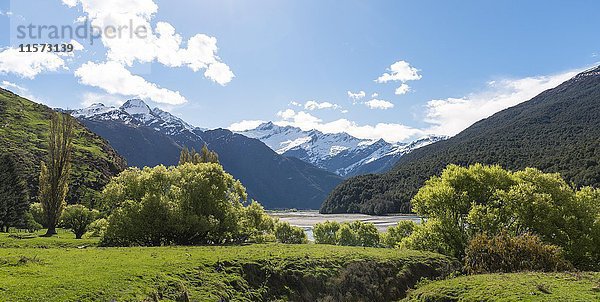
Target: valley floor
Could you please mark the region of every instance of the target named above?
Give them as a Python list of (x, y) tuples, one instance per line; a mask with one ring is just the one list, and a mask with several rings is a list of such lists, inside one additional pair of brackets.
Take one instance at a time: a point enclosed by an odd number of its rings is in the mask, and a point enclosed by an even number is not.
[[(149, 301), (349, 301), (396, 301), (404, 299), (410, 301), (600, 301), (600, 273), (534, 273), (463, 276), (445, 279), (460, 269), (459, 263), (453, 259), (437, 254), (407, 250), (334, 246), (310, 244), (301, 245), (259, 244), (239, 246), (154, 247), (108, 248), (97, 247), (97, 239), (74, 240), (73, 234), (60, 230), (58, 236), (47, 238), (22, 233), (0, 234), (0, 301)], [(423, 278), (444, 280), (422, 282)]]
[(352, 295), (362, 300), (383, 301), (397, 300), (404, 297), (406, 290), (424, 277), (434, 278), (447, 275), (458, 268), (458, 263), (452, 259), (436, 254), (417, 251), (321, 245), (311, 244), (303, 245), (259, 244), (239, 246), (153, 247), (107, 248), (97, 247), (94, 239), (75, 240), (70, 233), (60, 232), (57, 237), (45, 238), (19, 233), (11, 235), (0, 234), (0, 301), (143, 301), (288, 301), (341, 301)]

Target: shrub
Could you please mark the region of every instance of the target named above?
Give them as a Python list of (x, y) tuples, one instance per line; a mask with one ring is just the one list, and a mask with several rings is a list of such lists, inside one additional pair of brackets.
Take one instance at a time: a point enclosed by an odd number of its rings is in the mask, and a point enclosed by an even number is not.
[(329, 244), (333, 245), (337, 244), (336, 233), (340, 227), (340, 223), (333, 221), (324, 221), (326, 222), (316, 224), (313, 229), (313, 234), (315, 239), (315, 243), (320, 244)]
[(351, 228), (349, 224), (345, 223), (340, 226), (340, 227), (336, 233), (336, 240), (338, 244), (338, 245), (347, 246), (357, 246), (360, 244), (359, 243), (356, 232)]
[(336, 239), (338, 244), (344, 246), (354, 246), (375, 247), (379, 245), (379, 233), (377, 229), (374, 224), (370, 223), (365, 223), (361, 221), (355, 221), (351, 223), (346, 223), (342, 224), (336, 233)]
[(275, 226), (275, 220), (268, 215), (260, 203), (253, 201), (250, 205), (242, 209), (241, 222), (240, 220), (241, 230), (237, 240), (241, 242), (246, 241), (260, 243), (275, 241), (273, 234)]
[(108, 226), (108, 222), (105, 218), (101, 218), (94, 221), (90, 224), (88, 228), (88, 232), (90, 237), (102, 237), (105, 233)]
[(383, 233), (381, 240), (383, 245), (387, 247), (393, 248), (399, 246), (400, 242), (405, 238), (411, 235), (414, 230), (416, 225), (413, 221), (407, 220), (403, 220), (398, 222), (396, 226), (389, 227), (386, 233)]
[(275, 236), (278, 242), (282, 243), (291, 244), (298, 244), (307, 243), (307, 237), (303, 229), (299, 227), (292, 226), (286, 222), (278, 222), (275, 226)]
[(477, 235), (470, 241), (466, 250), (465, 263), (465, 270), (469, 273), (473, 274), (484, 273), (505, 273), (527, 271), (563, 271), (571, 268), (569, 262), (564, 259), (561, 248), (553, 245), (544, 244), (537, 235), (525, 234), (518, 236), (511, 236), (505, 233), (492, 237), (482, 234)]
[(29, 211), (25, 213), (25, 218), (24, 227), (31, 233), (35, 232), (43, 228), (43, 226), (36, 221), (33, 216), (31, 212), (30, 213)]
[(44, 227), (47, 227), (46, 218), (46, 217), (43, 211), (42, 204), (38, 202), (39, 203), (32, 203), (30, 206), (29, 211), (35, 221)]
[(76, 239), (81, 239), (82, 235), (86, 233), (90, 224), (99, 216), (99, 212), (96, 210), (91, 210), (82, 205), (68, 205), (64, 210), (61, 216), (61, 226), (69, 229), (76, 235)]
[(401, 248), (430, 251), (447, 255), (452, 255), (456, 253), (453, 249), (452, 241), (456, 238), (460, 238), (461, 233), (455, 232), (449, 232), (456, 229), (444, 226), (442, 221), (435, 219), (429, 219), (424, 223), (416, 226), (411, 235), (403, 239), (399, 245)]

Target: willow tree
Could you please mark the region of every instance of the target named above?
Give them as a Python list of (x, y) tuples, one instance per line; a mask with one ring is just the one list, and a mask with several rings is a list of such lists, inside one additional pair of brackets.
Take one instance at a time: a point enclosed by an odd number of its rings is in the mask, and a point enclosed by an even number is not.
[(67, 116), (58, 113), (54, 113), (50, 123), (47, 161), (41, 163), (41, 168), (39, 182), (39, 200), (42, 204), (44, 215), (47, 220), (48, 227), (46, 236), (51, 236), (56, 234), (56, 227), (66, 203), (65, 199), (68, 192), (68, 184), (71, 167), (71, 158), (73, 135), (74, 120)]

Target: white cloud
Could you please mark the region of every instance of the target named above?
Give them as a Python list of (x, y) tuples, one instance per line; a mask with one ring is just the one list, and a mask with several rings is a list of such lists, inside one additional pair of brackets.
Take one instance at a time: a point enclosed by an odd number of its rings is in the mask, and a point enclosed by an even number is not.
[(371, 98), (375, 98), (379, 96), (379, 94), (377, 93), (373, 93), (371, 96)]
[(402, 85), (395, 90), (395, 94), (397, 95), (401, 95), (405, 94), (410, 91), (410, 86), (406, 84), (403, 83)]
[(304, 106), (300, 103), (295, 101), (291, 101), (289, 104), (292, 106), (300, 107)]
[(423, 77), (419, 74), (419, 70), (413, 67), (407, 62), (402, 60), (394, 63), (388, 69), (389, 73), (385, 73), (375, 80), (377, 83), (398, 82), (403, 83), (395, 91), (395, 95), (401, 95), (405, 94), (410, 91), (410, 86), (405, 82), (419, 80)]
[(64, 4), (70, 7), (74, 7), (80, 4), (92, 25), (105, 29), (111, 26), (115, 28), (126, 27), (121, 33), (117, 32), (102, 35), (101, 40), (103, 44), (107, 49), (107, 58), (131, 67), (134, 62), (146, 63), (156, 61), (168, 67), (177, 67), (186, 66), (196, 72), (205, 68), (204, 76), (209, 79), (221, 85), (227, 85), (235, 76), (228, 66), (218, 57), (217, 39), (203, 34), (197, 34), (189, 38), (186, 43), (187, 47), (182, 47), (183, 39), (177, 32), (175, 28), (168, 22), (157, 22), (154, 30), (151, 25), (151, 21), (158, 10), (158, 6), (151, 0), (131, 0), (127, 1), (115, 0), (63, 0)]
[(291, 126), (298, 127), (304, 130), (316, 129), (325, 133), (339, 133), (344, 132), (356, 137), (364, 139), (383, 139), (389, 142), (394, 142), (405, 141), (409, 139), (421, 136), (425, 134), (422, 130), (400, 124), (388, 123), (379, 123), (375, 125), (360, 125), (355, 122), (345, 119), (340, 119), (329, 122), (323, 122), (321, 119), (303, 111), (297, 112), (290, 109), (278, 112), (278, 116), (283, 119), (274, 123), (281, 126)]
[(340, 107), (339, 105), (328, 102), (307, 101), (304, 105), (304, 109), (312, 111), (314, 110), (327, 109), (339, 109)]
[(451, 98), (429, 101), (426, 106), (426, 116), (425, 121), (434, 125), (428, 131), (432, 133), (448, 135), (454, 135), (463, 130), (475, 122), (484, 118), (488, 117), (497, 112), (516, 105), (532, 98), (543, 91), (555, 87), (561, 83), (573, 77), (582, 70), (576, 70), (548, 76), (529, 77), (518, 79), (507, 79), (489, 82), (486, 90), (481, 92), (473, 93), (461, 98)]
[(91, 92), (86, 92), (82, 95), (81, 102), (81, 106), (88, 107), (96, 103), (100, 103), (109, 106), (119, 106), (123, 104), (125, 98), (124, 96), (107, 94), (103, 94)]
[(240, 131), (251, 130), (257, 128), (257, 127), (262, 124), (266, 122), (262, 120), (242, 120), (242, 121), (235, 123), (231, 124), (228, 128), (229, 130), (233, 131), (242, 132)]
[(347, 91), (347, 93), (348, 97), (352, 99), (353, 101), (357, 101), (365, 97), (366, 95), (367, 94), (363, 91), (360, 91), (356, 93), (350, 92), (352, 91)]
[(409, 81), (418, 80), (422, 77), (419, 73), (419, 70), (411, 66), (408, 62), (404, 61), (399, 61), (392, 64), (389, 68), (389, 73), (385, 73), (378, 78), (375, 82), (382, 83), (386, 83), (392, 81), (396, 81), (405, 82)]
[(172, 91), (164, 88), (160, 88), (157, 84), (148, 82), (143, 78), (133, 74), (122, 65), (116, 62), (110, 61), (105, 63), (101, 63), (87, 62), (75, 71), (75, 76), (79, 78), (80, 82), (84, 84), (100, 88), (111, 94), (117, 94), (151, 100), (157, 103), (161, 103), (175, 105), (186, 103), (188, 101), (177, 91)]
[(364, 103), (365, 105), (371, 109), (378, 109), (385, 110), (390, 109), (394, 107), (394, 104), (388, 101), (384, 100), (374, 99), (372, 99)]
[(32, 79), (42, 72), (53, 72), (62, 69), (66, 69), (65, 62), (64, 60), (54, 53), (50, 52), (35, 52), (29, 53), (21, 52), (17, 49), (13, 48), (8, 48), (0, 52), (0, 73), (12, 73), (24, 78)]
[(28, 89), (24, 87), (14, 83), (4, 80), (3, 80), (1, 85), (0, 86), (1, 87), (8, 90), (14, 89), (20, 92), (27, 92), (28, 90)]

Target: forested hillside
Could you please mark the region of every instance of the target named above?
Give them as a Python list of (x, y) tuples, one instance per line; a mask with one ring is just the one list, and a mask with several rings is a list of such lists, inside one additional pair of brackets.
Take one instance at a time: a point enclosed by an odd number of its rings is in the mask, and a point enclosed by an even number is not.
[(510, 170), (522, 169), (526, 167), (534, 167), (546, 172), (558, 172), (567, 180), (577, 186), (600, 186), (600, 66), (580, 74), (555, 88), (546, 91), (528, 101), (504, 110), (476, 123), (452, 138), (426, 146), (402, 157), (390, 172), (380, 175), (369, 175), (352, 178), (344, 182), (331, 192), (320, 211), (324, 213), (362, 212), (370, 213), (409, 212), (411, 199), (428, 178), (439, 173), (443, 168), (452, 163), (462, 165), (478, 163), (489, 164), (498, 164)]
[[(0, 153), (7, 153), (16, 154), (22, 174), (27, 177), (28, 186), (32, 197), (37, 196), (37, 187), (40, 163), (46, 156), (49, 124), (53, 110), (44, 105), (38, 104), (14, 94), (8, 90), (0, 89)], [(68, 202), (72, 202), (76, 199), (94, 198), (95, 190), (101, 189), (114, 175), (123, 170), (126, 164), (123, 158), (115, 152), (106, 141), (77, 122), (74, 129), (75, 137), (74, 141), (73, 166), (71, 178), (71, 187), (67, 198)]]

